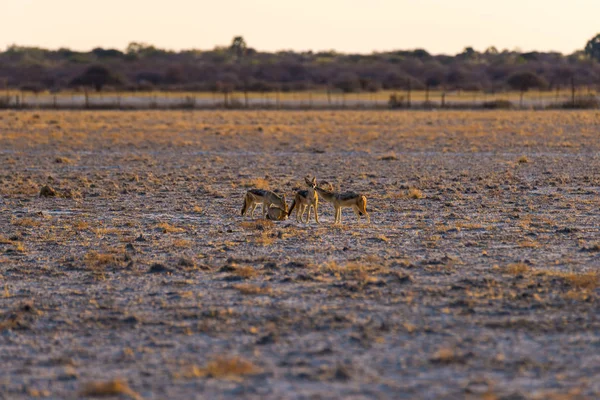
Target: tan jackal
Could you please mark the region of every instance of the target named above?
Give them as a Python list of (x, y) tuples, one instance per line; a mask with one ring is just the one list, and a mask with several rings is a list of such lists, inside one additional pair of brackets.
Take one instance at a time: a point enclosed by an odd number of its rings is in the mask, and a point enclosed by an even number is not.
[(263, 218), (266, 218), (268, 208), (273, 205), (282, 209), (287, 213), (288, 208), (285, 199), (285, 193), (281, 197), (272, 191), (261, 189), (251, 189), (247, 191), (244, 199), (244, 203), (240, 214), (243, 216), (249, 211), (253, 217), (255, 211), (259, 204), (262, 204), (262, 212)]
[(315, 219), (317, 223), (320, 223), (318, 217), (318, 195), (316, 191), (316, 179), (314, 176), (311, 181), (308, 176), (305, 178), (305, 182), (308, 187), (308, 190), (302, 190), (297, 192), (290, 208), (289, 213), (290, 215), (296, 206), (296, 222), (302, 222), (302, 217), (308, 208), (308, 211), (305, 223), (309, 223), (311, 210), (313, 207), (315, 214)]
[(284, 210), (281, 208), (273, 205), (268, 208), (266, 218), (269, 220), (282, 221), (287, 219), (288, 217), (288, 213)]
[(327, 190), (317, 186), (315, 189), (322, 199), (334, 205), (335, 211), (335, 219), (334, 224), (339, 223), (341, 224), (341, 212), (342, 208), (352, 208), (354, 212), (357, 216), (359, 221), (361, 216), (365, 216), (370, 224), (370, 217), (366, 209), (367, 203), (367, 199), (364, 195), (353, 192), (346, 192), (340, 193)]

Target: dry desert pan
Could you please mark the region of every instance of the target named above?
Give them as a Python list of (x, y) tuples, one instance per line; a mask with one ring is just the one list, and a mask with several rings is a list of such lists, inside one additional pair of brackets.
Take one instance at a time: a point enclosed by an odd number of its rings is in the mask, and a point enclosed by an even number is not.
[[(175, 398), (595, 399), (600, 397), (600, 117), (597, 112), (143, 112), (0, 111), (0, 399), (54, 398), (57, 399), (113, 395), (113, 398), (175, 399)], [(316, 176), (319, 224), (240, 217), (240, 206), (248, 189), (278, 190), (289, 195), (306, 192), (294, 206), (311, 207), (305, 176)], [(346, 208), (343, 225), (317, 188), (325, 180), (336, 190), (354, 190), (367, 196), (371, 223), (356, 222)], [(39, 197), (43, 185), (49, 197)]]

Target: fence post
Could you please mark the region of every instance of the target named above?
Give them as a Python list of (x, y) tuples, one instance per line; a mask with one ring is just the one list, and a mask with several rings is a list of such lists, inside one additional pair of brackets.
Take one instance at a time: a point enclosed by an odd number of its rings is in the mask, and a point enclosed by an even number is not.
[(575, 105), (575, 88), (574, 77), (571, 77), (571, 82), (572, 100), (572, 106), (574, 109)]

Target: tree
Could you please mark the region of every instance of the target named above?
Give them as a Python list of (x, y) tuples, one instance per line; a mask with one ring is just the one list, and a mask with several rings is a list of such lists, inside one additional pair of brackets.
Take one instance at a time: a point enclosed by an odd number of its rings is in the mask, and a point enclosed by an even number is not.
[(106, 67), (101, 65), (94, 65), (87, 68), (84, 73), (71, 81), (71, 86), (93, 86), (97, 92), (100, 92), (105, 85), (118, 85), (122, 84), (122, 80), (113, 73)]
[(597, 61), (600, 61), (600, 34), (597, 34), (595, 37), (588, 41), (586, 45), (584, 50), (586, 55), (591, 58)]
[(341, 90), (344, 93), (350, 93), (359, 91), (361, 88), (361, 83), (357, 75), (351, 72), (342, 73), (333, 83), (333, 86), (337, 89)]
[(110, 49), (96, 48), (91, 51), (97, 57), (101, 59), (104, 58), (116, 58), (121, 57), (125, 54), (120, 51), (115, 49)]
[(247, 45), (243, 37), (241, 36), (236, 36), (232, 41), (232, 43), (229, 48), (231, 52), (235, 55), (239, 63), (242, 59), (246, 54), (247, 50)]
[(425, 100), (427, 102), (429, 102), (429, 92), (431, 88), (436, 88), (444, 83), (445, 76), (445, 72), (444, 68), (440, 65), (433, 65), (425, 71), (424, 75), (425, 91), (426, 89)]
[(520, 105), (522, 108), (523, 102), (523, 97), (524, 93), (530, 89), (535, 88), (541, 89), (547, 86), (547, 82), (542, 78), (536, 74), (532, 72), (524, 72), (522, 73), (517, 73), (510, 76), (507, 82), (512, 89), (520, 91)]

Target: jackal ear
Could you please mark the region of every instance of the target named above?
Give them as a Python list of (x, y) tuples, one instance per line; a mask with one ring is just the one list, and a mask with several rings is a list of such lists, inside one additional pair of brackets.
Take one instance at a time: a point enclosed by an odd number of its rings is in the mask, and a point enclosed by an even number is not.
[(316, 177), (313, 177), (312, 179), (312, 183), (315, 187), (317, 183)]

